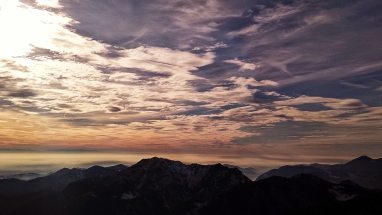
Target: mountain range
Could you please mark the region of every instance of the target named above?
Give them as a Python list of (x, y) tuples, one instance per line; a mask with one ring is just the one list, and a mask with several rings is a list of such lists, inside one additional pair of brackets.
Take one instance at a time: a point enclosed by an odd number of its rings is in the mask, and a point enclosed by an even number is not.
[[(316, 170), (328, 165), (315, 164), (307, 165), (307, 169), (315, 168), (307, 174), (296, 171), (306, 166), (300, 165), (293, 169), (292, 176), (269, 176), (277, 171), (273, 170), (258, 177), (257, 181), (252, 181), (236, 168), (219, 164), (209, 165), (187, 164), (162, 158), (153, 157), (149, 159), (144, 159), (129, 167), (122, 165), (108, 167), (94, 166), (87, 169), (65, 168), (46, 176), (26, 181), (15, 179), (6, 179), (0, 180), (0, 215), (30, 215), (34, 214), (45, 215), (52, 214), (63, 215), (90, 214), (95, 215), (112, 214), (163, 214), (176, 215), (185, 214), (196, 215), (219, 214), (262, 214), (266, 215), (295, 214), (382, 214), (382, 191), (378, 189), (372, 189), (361, 186), (349, 180), (330, 181), (321, 176), (330, 176), (338, 172), (324, 174)], [(364, 156), (344, 164), (337, 164), (338, 169), (345, 171), (344, 165), (350, 170), (365, 179), (374, 171), (380, 159), (369, 162)]]
[(8, 178), (0, 180), (0, 195), (17, 195), (26, 194), (31, 192), (44, 191), (60, 191), (64, 189), (69, 183), (77, 181), (81, 179), (87, 178), (100, 177), (100, 178), (109, 176), (127, 168), (128, 167), (124, 165), (120, 164), (115, 166), (105, 167), (97, 166), (93, 166), (87, 169), (74, 168), (72, 169), (64, 168), (46, 176), (36, 178), (26, 181), (15, 178)]
[(12, 178), (26, 181), (29, 180), (31, 180), (39, 177), (43, 177), (44, 175), (45, 174), (31, 173), (19, 173), (21, 174), (4, 175), (0, 176), (0, 180), (3, 179), (8, 179)]
[(378, 159), (373, 159), (366, 156), (362, 156), (343, 164), (326, 165), (324, 164), (317, 164), (286, 166), (279, 167), (278, 169), (273, 169), (258, 176), (256, 180), (261, 180), (272, 176), (293, 177), (294, 175), (303, 173), (306, 174), (312, 174), (317, 176), (325, 180), (333, 182), (338, 183), (344, 180), (349, 180), (354, 182), (364, 187), (369, 188), (377, 188), (382, 189), (382, 158)]

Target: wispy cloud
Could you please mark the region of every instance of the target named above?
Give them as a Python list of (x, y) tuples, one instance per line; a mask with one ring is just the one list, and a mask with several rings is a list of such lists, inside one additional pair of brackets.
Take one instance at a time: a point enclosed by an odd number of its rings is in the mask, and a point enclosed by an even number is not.
[(237, 59), (232, 59), (234, 60), (225, 60), (224, 62), (235, 64), (239, 66), (239, 71), (243, 71), (241, 72), (248, 70), (255, 70), (257, 66), (256, 64), (243, 62)]

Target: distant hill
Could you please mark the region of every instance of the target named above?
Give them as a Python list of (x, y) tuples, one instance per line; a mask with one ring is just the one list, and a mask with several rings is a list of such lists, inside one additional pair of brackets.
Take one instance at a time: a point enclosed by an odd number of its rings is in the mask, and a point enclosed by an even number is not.
[(27, 181), (24, 181), (17, 178), (9, 178), (0, 180), (0, 195), (18, 195), (25, 194), (36, 191), (43, 191), (47, 190), (60, 191), (64, 189), (69, 183), (77, 181), (81, 179), (87, 178), (100, 177), (106, 177), (117, 173), (122, 170), (128, 167), (120, 164), (118, 165), (109, 167), (93, 166), (87, 169), (83, 169), (75, 168), (71, 169), (65, 168), (59, 170), (49, 175), (32, 179)]
[(306, 174), (312, 174), (317, 176), (325, 180), (333, 182), (340, 182), (344, 180), (350, 180), (364, 187), (369, 188), (378, 188), (382, 189), (382, 158), (378, 159), (372, 159), (366, 156), (362, 156), (343, 164), (328, 165), (322, 164), (299, 165), (287, 166), (283, 166), (277, 169), (273, 169), (260, 175), (256, 180), (256, 181), (274, 176), (291, 177), (297, 174), (305, 173)]
[(251, 167), (247, 167), (243, 168), (244, 167), (235, 166), (228, 164), (223, 164), (223, 165), (228, 167), (231, 168), (237, 168), (239, 170), (246, 176), (250, 179), (253, 180), (254, 180), (260, 175), (255, 171), (257, 171), (256, 169)]
[(45, 176), (45, 174), (31, 173), (19, 173), (21, 174), (6, 175), (0, 176), (0, 180), (3, 179), (8, 179), (12, 178), (26, 181), (29, 180), (44, 176)]

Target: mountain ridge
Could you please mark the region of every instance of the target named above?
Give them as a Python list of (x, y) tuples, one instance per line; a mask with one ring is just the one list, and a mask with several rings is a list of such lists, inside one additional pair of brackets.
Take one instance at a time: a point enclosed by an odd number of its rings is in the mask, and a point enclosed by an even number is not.
[[(121, 170), (114, 170), (107, 167), (103, 167), (95, 165), (86, 169), (74, 168), (71, 169), (67, 168), (63, 168), (51, 174), (45, 176), (32, 179), (27, 181), (19, 180), (11, 180), (5, 181), (4, 179), (0, 181), (0, 195), (20, 195), (25, 194), (29, 192), (36, 191), (48, 190), (59, 191), (63, 190), (69, 183), (77, 181), (81, 179), (87, 178), (98, 177), (106, 177), (112, 174), (119, 172)], [(122, 168), (122, 166), (118, 166), (118, 168)]]
[(272, 176), (276, 176), (291, 177), (296, 174), (305, 173), (316, 175), (322, 178), (322, 179), (338, 183), (345, 180), (349, 180), (368, 188), (378, 188), (382, 189), (382, 158), (374, 159), (364, 155), (342, 164), (335, 164), (331, 165), (325, 164), (319, 164), (317, 163), (305, 165), (288, 165), (279, 167), (279, 168), (270, 170), (260, 175), (256, 179), (256, 181), (264, 179)]

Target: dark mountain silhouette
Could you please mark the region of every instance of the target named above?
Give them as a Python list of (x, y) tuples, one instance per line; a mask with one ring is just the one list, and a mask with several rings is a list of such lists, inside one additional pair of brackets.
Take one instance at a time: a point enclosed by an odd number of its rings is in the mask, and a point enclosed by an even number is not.
[[(5, 215), (70, 215), (78, 215), (82, 214), (103, 215), (131, 214), (156, 215), (160, 214), (173, 215), (239, 214), (243, 215), (256, 214), (268, 215), (295, 214), (377, 214), (382, 210), (382, 190), (365, 188), (349, 180), (345, 180), (338, 183), (327, 181), (318, 176), (310, 174), (299, 174), (289, 177), (274, 176), (257, 181), (251, 181), (236, 168), (229, 168), (220, 164), (210, 165), (191, 164), (187, 165), (177, 161), (154, 157), (150, 159), (144, 159), (127, 168), (123, 166), (105, 167), (96, 166), (86, 169), (69, 169), (65, 168), (33, 182), (10, 179), (0, 180), (0, 214)], [(331, 178), (331, 174), (326, 175), (316, 166), (299, 166), (300, 170), (313, 171)], [(356, 166), (363, 162), (368, 163), (362, 158), (355, 162), (349, 162), (342, 165)], [(283, 169), (293, 168), (292, 165)]]
[(316, 175), (322, 179), (338, 183), (344, 180), (349, 180), (353, 181), (362, 186), (369, 188), (378, 188), (382, 189), (382, 159), (372, 159), (366, 156), (362, 156), (343, 164), (328, 165), (320, 164), (301, 165), (287, 166), (283, 166), (277, 169), (273, 169), (260, 175), (256, 180), (259, 180), (274, 176), (291, 177), (297, 174), (303, 173)]
[(231, 168), (237, 168), (239, 170), (246, 176), (250, 179), (253, 180), (255, 180), (258, 175), (259, 177), (259, 174), (255, 171), (258, 171), (254, 168), (250, 167), (244, 167), (246, 168), (241, 167), (228, 164), (223, 164), (223, 165), (228, 167)]
[(119, 171), (123, 170), (127, 168), (128, 167), (122, 164), (117, 164), (117, 165), (105, 167), (105, 168), (117, 171)]
[(292, 177), (298, 174), (312, 174), (318, 176), (323, 179), (325, 180), (329, 180), (330, 176), (327, 172), (322, 169), (312, 166), (302, 165), (298, 165), (292, 166), (286, 165), (288, 166), (284, 166), (277, 168), (279, 169), (273, 169), (269, 171), (264, 173), (257, 177), (256, 181), (274, 176), (288, 177), (286, 178)]
[(4, 179), (0, 180), (0, 195), (17, 195), (22, 193), (23, 191), (24, 193), (24, 186), (26, 183), (26, 181), (24, 181), (17, 179), (11, 178), (9, 179)]
[(24, 181), (16, 179), (6, 179), (0, 180), (0, 195), (19, 195), (37, 191), (50, 190), (56, 191), (60, 191), (64, 189), (69, 183), (77, 181), (81, 179), (87, 178), (98, 177), (106, 177), (119, 172), (119, 170), (123, 168), (120, 164), (116, 166), (109, 167), (93, 166), (87, 169), (83, 169), (75, 168), (72, 169), (64, 168), (53, 173), (47, 176), (36, 178), (28, 181)]
[[(85, 178), (81, 175), (82, 179), (71, 182), (61, 192), (58, 188), (47, 191), (18, 196), (18, 200), (13, 202), (14, 206), (7, 210), (17, 214), (32, 214), (31, 210), (40, 214), (180, 214), (195, 213), (197, 209), (216, 196), (239, 184), (252, 182), (236, 168), (229, 168), (220, 164), (210, 165), (203, 165), (195, 164), (185, 165), (178, 161), (174, 161), (155, 157), (150, 159), (144, 159), (136, 164), (117, 173), (106, 177), (93, 177)], [(66, 181), (73, 179), (77, 179), (80, 174), (90, 174), (95, 169), (100, 169), (96, 166), (80, 172), (76, 169), (63, 169), (55, 173), (50, 177), (61, 178), (57, 181)], [(40, 209), (41, 205), (47, 205), (45, 210)], [(6, 214), (4, 210), (0, 212)]]
[(382, 214), (382, 208), (381, 204), (382, 198), (382, 192), (375, 192), (377, 193), (372, 193), (365, 195), (359, 196), (347, 201), (338, 201), (321, 204), (314, 205), (306, 207), (295, 208), (288, 211), (283, 214), (286, 215), (378, 215)]
[(253, 214), (272, 215), (282, 214), (290, 210), (295, 209), (324, 204), (332, 204), (349, 200), (358, 197), (362, 197), (374, 193), (374, 191), (364, 188), (352, 182), (347, 181), (337, 184), (323, 180), (317, 176), (304, 174), (300, 174), (289, 178), (275, 176), (262, 180), (238, 186), (219, 196), (212, 202), (207, 205), (201, 210), (200, 214), (214, 214), (227, 215), (234, 214), (249, 215)]
[[(219, 194), (239, 184), (248, 183), (251, 181), (246, 177), (237, 169), (231, 169), (220, 164), (210, 165), (203, 165), (195, 164), (185, 165), (178, 161), (173, 161), (155, 157), (151, 159), (144, 159), (127, 169), (102, 181), (90, 180), (82, 180), (77, 183), (70, 184), (63, 192), (70, 199), (78, 199), (73, 204), (69, 203), (69, 208), (77, 208), (74, 210), (66, 210), (67, 214), (71, 214), (75, 211), (88, 211), (95, 207), (98, 208), (97, 211), (107, 211), (108, 209), (102, 205), (95, 206), (97, 200), (92, 197), (85, 196), (88, 192), (97, 197), (102, 197), (103, 201), (107, 202), (115, 208), (125, 208), (121, 211), (128, 214), (152, 214), (157, 211), (167, 214), (171, 213), (176, 214), (185, 214), (193, 211), (210, 199)], [(79, 201), (84, 203), (80, 205), (75, 204)]]
[(0, 180), (3, 179), (8, 179), (12, 178), (22, 180), (29, 180), (44, 176), (43, 174), (33, 173), (19, 173), (21, 174), (6, 175), (0, 176)]

